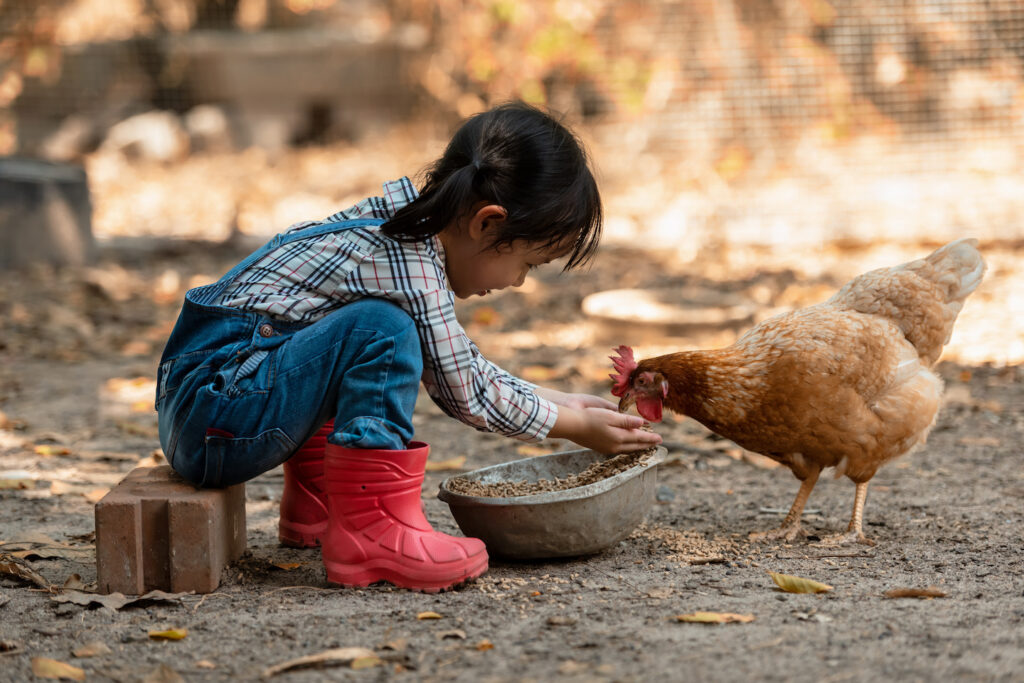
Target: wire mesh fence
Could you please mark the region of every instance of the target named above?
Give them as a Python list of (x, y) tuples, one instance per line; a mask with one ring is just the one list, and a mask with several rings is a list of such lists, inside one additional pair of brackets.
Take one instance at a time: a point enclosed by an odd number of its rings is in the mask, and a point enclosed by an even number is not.
[[(357, 144), (369, 134), (409, 120), (452, 121), (512, 96), (559, 109), (592, 140), (609, 188), (645, 184), (646, 194), (612, 198), (612, 209), (635, 223), (649, 221), (652, 202), (680, 202), (686, 224), (711, 231), (726, 223), (735, 234), (813, 234), (812, 223), (838, 235), (891, 233), (912, 222), (920, 231), (938, 221), (953, 231), (985, 223), (993, 237), (1007, 230), (991, 227), (1019, 211), (1024, 137), (1024, 3), (1019, 0), (532, 0), (3, 0), (0, 4), (0, 152), (78, 162), (103, 149), (164, 163), (210, 152), (238, 153), (250, 147), (282, 151), (310, 145)], [(832, 198), (817, 202), (809, 179), (821, 179)], [(949, 208), (947, 197), (970, 194), (974, 204)], [(685, 194), (688, 187), (713, 198), (711, 209)], [(722, 188), (757, 187), (754, 194), (723, 193)], [(801, 185), (779, 184), (780, 179), (804, 178)]]

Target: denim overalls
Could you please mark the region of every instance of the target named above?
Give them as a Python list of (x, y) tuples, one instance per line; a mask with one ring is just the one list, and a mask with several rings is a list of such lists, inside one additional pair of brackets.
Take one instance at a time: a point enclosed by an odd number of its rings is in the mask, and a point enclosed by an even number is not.
[(161, 443), (169, 463), (184, 478), (202, 487), (222, 487), (245, 481), (282, 463), (330, 418), (336, 426), (328, 441), (351, 448), (404, 449), (414, 434), (411, 419), (424, 366), (416, 325), (405, 311), (389, 301), (368, 297), (344, 306), (313, 323), (288, 322), (214, 303), (238, 274), (274, 248), (293, 241), (361, 227), (381, 225), (382, 220), (359, 220), (319, 225), (279, 235), (235, 266), (216, 283), (188, 291), (178, 320), (164, 350), (158, 370), (156, 405)]

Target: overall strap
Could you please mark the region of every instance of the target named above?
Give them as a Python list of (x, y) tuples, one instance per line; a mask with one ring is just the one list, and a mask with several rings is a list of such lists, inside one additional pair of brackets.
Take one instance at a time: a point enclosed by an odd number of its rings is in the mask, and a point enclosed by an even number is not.
[(215, 283), (190, 290), (185, 298), (194, 303), (211, 306), (220, 296), (224, 290), (237, 276), (271, 251), (283, 245), (304, 239), (314, 238), (327, 234), (365, 227), (378, 226), (384, 223), (386, 219), (358, 219), (313, 225), (289, 232), (277, 234), (268, 242), (237, 264)]

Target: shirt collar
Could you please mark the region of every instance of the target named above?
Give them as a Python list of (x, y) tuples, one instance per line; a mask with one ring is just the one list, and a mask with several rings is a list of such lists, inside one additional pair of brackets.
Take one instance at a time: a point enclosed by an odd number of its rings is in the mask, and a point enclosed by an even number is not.
[(403, 176), (399, 179), (383, 183), (383, 198), (386, 204), (388, 213), (391, 217), (399, 210), (411, 202), (418, 197), (418, 192), (408, 177)]

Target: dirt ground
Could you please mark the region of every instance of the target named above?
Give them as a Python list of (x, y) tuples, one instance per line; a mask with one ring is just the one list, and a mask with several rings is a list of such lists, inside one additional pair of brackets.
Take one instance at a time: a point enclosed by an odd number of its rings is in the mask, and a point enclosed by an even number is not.
[[(281, 672), (279, 680), (605, 680), (612, 681), (725, 680), (820, 681), (945, 680), (1024, 681), (1024, 551), (1024, 475), (1019, 454), (1024, 432), (1023, 366), (943, 362), (948, 397), (926, 449), (880, 470), (869, 493), (865, 529), (878, 545), (826, 548), (813, 539), (845, 527), (854, 494), (850, 481), (823, 478), (808, 504), (805, 523), (815, 536), (797, 543), (752, 544), (746, 534), (777, 525), (798, 489), (793, 475), (714, 437), (692, 421), (670, 418), (657, 428), (670, 451), (647, 522), (625, 541), (593, 557), (521, 564), (494, 559), (486, 576), (453, 592), (427, 596), (382, 586), (353, 590), (329, 588), (316, 550), (283, 549), (275, 537), (282, 471), (274, 470), (247, 484), (248, 552), (225, 572), (217, 592), (112, 608), (58, 602), (63, 585), (75, 575), (86, 588), (95, 580), (93, 501), (141, 461), (151, 461), (158, 446), (151, 403), (156, 362), (187, 285), (217, 276), (242, 254), (240, 246), (126, 240), (107, 244), (95, 269), (56, 273), (43, 269), (0, 277), (0, 552), (19, 553), (54, 589), (0, 575), (0, 681), (32, 680), (32, 657), (52, 658), (83, 669), (89, 681), (254, 680), (272, 666), (334, 648), (366, 647), (378, 657)], [(484, 353), (512, 371), (557, 388), (607, 394), (607, 347), (630, 338), (607, 339), (581, 317), (583, 295), (612, 286), (702, 286), (756, 300), (764, 311), (818, 300), (861, 264), (863, 254), (835, 253), (843, 267), (812, 278), (762, 257), (755, 268), (727, 276), (712, 262), (675, 266), (645, 252), (605, 250), (589, 273), (564, 276), (542, 270), (520, 291), (465, 305), (460, 314)], [(573, 446), (566, 442), (527, 445), (476, 432), (451, 420), (424, 398), (417, 407), (417, 437), (435, 445), (431, 459), (448, 468), (429, 472), (423, 489), (427, 516), (440, 531), (458, 533), (446, 505), (435, 497), (440, 480), (456, 472)], [(987, 335), (999, 335), (999, 299), (978, 294), (961, 317), (960, 349), (980, 337), (972, 321), (988, 320)], [(990, 271), (992, 292), (1024, 263), (1020, 244), (991, 248), (1001, 266)], [(802, 576), (834, 587), (816, 595), (781, 593), (768, 571)], [(753, 615), (747, 623), (682, 623), (674, 617), (699, 611)], [(946, 595), (935, 599), (889, 599), (886, 590), (932, 586)], [(726, 343), (736, 331), (716, 331), (684, 342), (693, 345)], [(153, 640), (149, 630), (187, 629), (182, 640)], [(99, 640), (108, 652), (76, 658), (74, 649)], [(659, 347), (638, 345), (641, 356)]]

